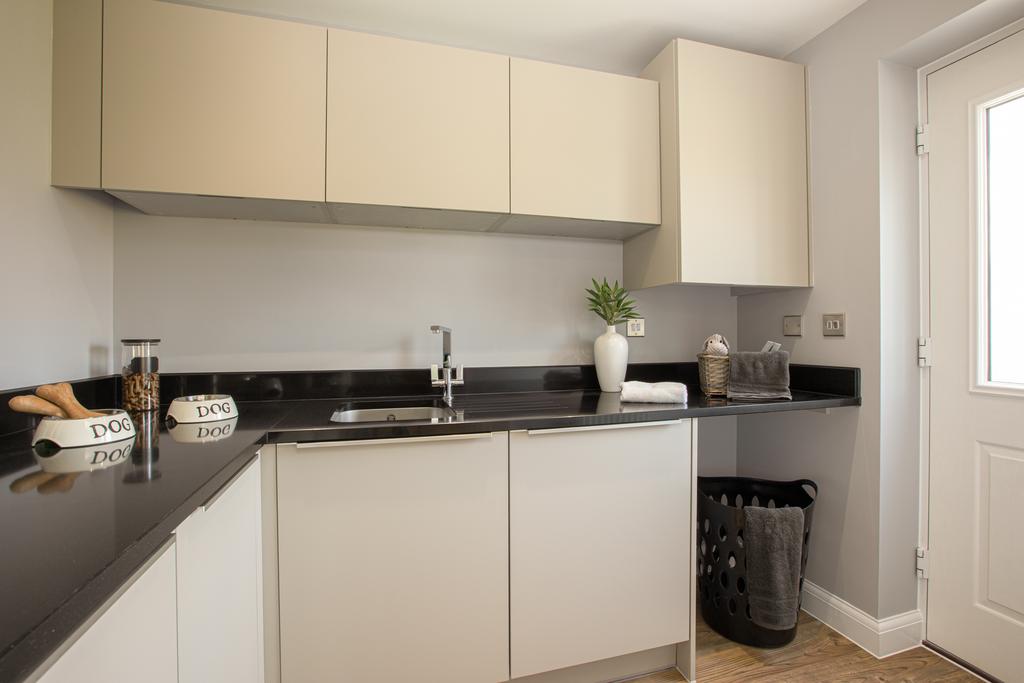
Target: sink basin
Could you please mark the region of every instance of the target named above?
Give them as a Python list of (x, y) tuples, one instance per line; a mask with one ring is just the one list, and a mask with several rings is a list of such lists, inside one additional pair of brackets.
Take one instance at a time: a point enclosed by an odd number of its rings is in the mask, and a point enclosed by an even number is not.
[(430, 406), (403, 406), (401, 407), (393, 407), (358, 409), (344, 409), (340, 408), (334, 412), (331, 418), (331, 422), (348, 423), (363, 423), (386, 422), (417, 421), (446, 422), (455, 417), (455, 413), (446, 407)]

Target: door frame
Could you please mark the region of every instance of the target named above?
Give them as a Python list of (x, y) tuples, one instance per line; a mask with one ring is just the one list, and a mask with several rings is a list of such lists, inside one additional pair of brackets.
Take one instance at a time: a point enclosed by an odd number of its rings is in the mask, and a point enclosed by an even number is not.
[[(923, 154), (918, 157), (919, 181), (919, 337), (931, 338), (931, 297), (929, 187), (929, 154)], [(919, 482), (919, 548), (929, 549), (929, 506), (931, 453), (930, 448), (931, 407), (930, 400), (931, 369), (926, 365), (920, 374), (919, 387)], [(1020, 19), (919, 68), (917, 73), (918, 125), (928, 125), (927, 76), (985, 49), (1024, 30), (1024, 19)], [(917, 603), (923, 620), (924, 637), (927, 641), (928, 615), (928, 581), (919, 575)], [(970, 349), (974, 354), (976, 342), (972, 328)], [(971, 316), (975, 315), (976, 302), (971, 300)], [(972, 385), (977, 372), (972, 363)], [(972, 262), (971, 272), (973, 277), (974, 267)]]

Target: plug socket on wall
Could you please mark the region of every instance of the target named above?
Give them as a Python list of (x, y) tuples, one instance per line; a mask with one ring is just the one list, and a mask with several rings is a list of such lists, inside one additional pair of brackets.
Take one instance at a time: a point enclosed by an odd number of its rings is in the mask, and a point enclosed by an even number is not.
[(846, 317), (845, 313), (835, 313), (831, 314), (823, 314), (823, 336), (830, 337), (845, 337), (846, 327)]

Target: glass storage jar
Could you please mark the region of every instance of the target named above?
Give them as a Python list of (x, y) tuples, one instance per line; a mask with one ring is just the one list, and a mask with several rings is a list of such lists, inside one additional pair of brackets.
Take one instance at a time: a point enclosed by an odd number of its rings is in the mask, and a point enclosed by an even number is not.
[(160, 339), (122, 339), (122, 353), (121, 357), (122, 373), (122, 408), (131, 411), (145, 411), (158, 409), (160, 402), (159, 377), (159, 361), (155, 353)]

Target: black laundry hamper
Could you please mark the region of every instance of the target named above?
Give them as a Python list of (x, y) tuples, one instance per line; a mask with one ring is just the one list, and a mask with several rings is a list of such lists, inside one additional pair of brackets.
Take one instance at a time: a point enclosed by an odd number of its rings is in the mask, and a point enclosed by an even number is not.
[(803, 587), (814, 504), (818, 489), (814, 482), (806, 479), (787, 482), (738, 477), (698, 477), (697, 587), (703, 619), (713, 630), (734, 641), (753, 646), (769, 648), (785, 645), (795, 639), (796, 627), (786, 630), (774, 630), (760, 627), (751, 620), (747, 599), (746, 553), (743, 541), (744, 520), (743, 507), (749, 505), (768, 507), (801, 507), (804, 512), (804, 527), (800, 573), (800, 589)]

